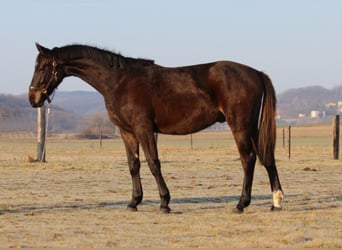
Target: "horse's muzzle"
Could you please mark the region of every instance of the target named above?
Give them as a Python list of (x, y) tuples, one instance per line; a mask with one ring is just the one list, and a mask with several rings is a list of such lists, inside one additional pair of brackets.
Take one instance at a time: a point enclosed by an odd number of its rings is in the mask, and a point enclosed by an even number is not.
[(28, 98), (29, 96), (29, 101), (32, 107), (37, 108), (43, 106), (45, 99), (46, 99), (44, 94), (42, 94), (40, 90), (30, 89), (29, 88)]

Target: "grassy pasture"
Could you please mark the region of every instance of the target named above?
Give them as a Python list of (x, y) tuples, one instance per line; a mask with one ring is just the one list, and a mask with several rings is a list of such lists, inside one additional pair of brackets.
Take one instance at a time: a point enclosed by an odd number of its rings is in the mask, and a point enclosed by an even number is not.
[(173, 136), (159, 135), (159, 152), (163, 173), (171, 193), (171, 213), (167, 215), (158, 213), (159, 199), (156, 184), (143, 158), (141, 173), (144, 192), (144, 200), (138, 212), (129, 212), (125, 210), (131, 194), (131, 182), (122, 140), (105, 140), (101, 150), (98, 141), (90, 140), (71, 140), (60, 137), (49, 138), (47, 144), (47, 163), (30, 163), (27, 158), (36, 156), (36, 144), (34, 139), (0, 137), (0, 247), (342, 247), (342, 167), (341, 160), (332, 160), (332, 130), (330, 125), (307, 127), (292, 127), (292, 144), (291, 159), (288, 159), (288, 150), (282, 146), (282, 128), (278, 128), (278, 137), (276, 151), (278, 170), (285, 194), (284, 211), (273, 213), (269, 211), (272, 200), (267, 174), (263, 167), (257, 164), (254, 178), (252, 203), (243, 214), (234, 214), (230, 211), (236, 206), (241, 191), (242, 171), (235, 143), (230, 132), (203, 132), (193, 135), (193, 149), (190, 148), (190, 136)]

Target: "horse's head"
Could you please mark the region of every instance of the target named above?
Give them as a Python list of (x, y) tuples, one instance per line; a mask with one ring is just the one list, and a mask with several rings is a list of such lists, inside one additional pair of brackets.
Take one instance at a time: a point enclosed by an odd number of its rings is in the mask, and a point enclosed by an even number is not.
[(58, 65), (56, 60), (53, 55), (52, 51), (36, 43), (36, 46), (39, 52), (36, 60), (34, 73), (29, 90), (29, 100), (33, 108), (34, 107), (41, 107), (44, 103), (46, 99), (50, 103), (50, 96), (60, 83), (63, 79), (64, 73), (61, 65)]

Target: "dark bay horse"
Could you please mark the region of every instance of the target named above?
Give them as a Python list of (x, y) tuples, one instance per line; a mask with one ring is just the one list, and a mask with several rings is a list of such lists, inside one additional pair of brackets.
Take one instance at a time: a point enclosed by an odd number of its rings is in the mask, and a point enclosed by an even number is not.
[(171, 68), (159, 66), (151, 60), (130, 58), (104, 50), (84, 45), (71, 45), (58, 48), (48, 49), (36, 43), (39, 53), (36, 60), (34, 74), (29, 90), (29, 101), (33, 107), (41, 107), (46, 100), (50, 102), (50, 96), (66, 76), (75, 76), (81, 78), (103, 95), (106, 107), (111, 121), (120, 128), (121, 135), (126, 149), (128, 163), (133, 185), (132, 198), (128, 205), (128, 209), (135, 211), (143, 198), (143, 192), (140, 177), (139, 145), (142, 147), (149, 167), (157, 183), (161, 200), (160, 209), (164, 212), (169, 212), (170, 194), (161, 172), (154, 132), (179, 135), (197, 132), (217, 122), (228, 122), (236, 142), (244, 173), (242, 192), (236, 211), (241, 212), (250, 204), (255, 163), (257, 157), (267, 170), (273, 195), (273, 201), (272, 210), (280, 210), (283, 194), (276, 167), (274, 154), (276, 133), (275, 119), (276, 97), (271, 81), (267, 75), (250, 67), (230, 61), (220, 61), (197, 65)]

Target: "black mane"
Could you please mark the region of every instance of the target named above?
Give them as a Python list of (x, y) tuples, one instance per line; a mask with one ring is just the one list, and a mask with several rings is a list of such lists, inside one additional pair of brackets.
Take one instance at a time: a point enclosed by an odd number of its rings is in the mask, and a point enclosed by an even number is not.
[(149, 66), (154, 64), (154, 60), (146, 59), (125, 57), (119, 54), (113, 52), (98, 48), (90, 46), (85, 45), (81, 45), (75, 44), (77, 45), (69, 45), (59, 48), (55, 47), (52, 51), (57, 60), (59, 59), (69, 61), (67, 60), (72, 60), (84, 58), (88, 58), (93, 60), (106, 66), (113, 67), (115, 64), (119, 67), (130, 65)]

